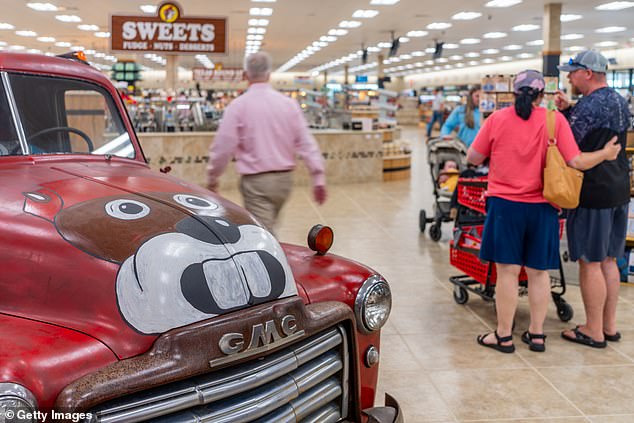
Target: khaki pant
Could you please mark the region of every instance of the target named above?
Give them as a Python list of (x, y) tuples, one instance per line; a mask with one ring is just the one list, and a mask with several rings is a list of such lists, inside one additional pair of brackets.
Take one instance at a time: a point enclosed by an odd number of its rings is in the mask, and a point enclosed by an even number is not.
[(276, 224), (279, 213), (289, 196), (293, 185), (293, 178), (292, 171), (285, 172), (271, 172), (249, 175), (242, 175), (240, 182), (240, 188), (244, 201), (245, 208), (256, 217), (259, 222), (275, 235)]

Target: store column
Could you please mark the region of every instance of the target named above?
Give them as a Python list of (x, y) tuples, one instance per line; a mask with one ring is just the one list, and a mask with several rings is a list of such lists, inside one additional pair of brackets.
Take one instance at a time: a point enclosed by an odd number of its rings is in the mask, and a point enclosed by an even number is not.
[(560, 19), (562, 7), (562, 3), (550, 3), (544, 5), (543, 30), (543, 38), (544, 42), (543, 53), (543, 74), (546, 76), (560, 76), (557, 67), (560, 63), (561, 47), (561, 23)]
[(346, 85), (346, 87), (349, 83), (349, 66), (350, 65), (346, 64), (344, 66), (344, 85)]
[(175, 92), (178, 85), (178, 55), (167, 55), (166, 72), (166, 78), (165, 87), (167, 91), (171, 92)]

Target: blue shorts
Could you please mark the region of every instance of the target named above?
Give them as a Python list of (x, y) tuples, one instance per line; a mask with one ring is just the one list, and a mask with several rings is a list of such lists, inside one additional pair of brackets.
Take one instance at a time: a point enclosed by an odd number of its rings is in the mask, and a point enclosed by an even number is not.
[(596, 209), (579, 208), (569, 211), (566, 226), (568, 245), (571, 260), (576, 261), (580, 259), (586, 262), (599, 262), (609, 257), (619, 258), (623, 256), (625, 248), (628, 214), (628, 203), (614, 208)]
[(560, 264), (559, 259), (559, 223), (557, 210), (548, 203), (526, 203), (511, 201), (491, 196), (487, 201), (487, 212), (480, 254), (481, 259), (502, 264), (516, 264), (539, 270), (558, 269)]

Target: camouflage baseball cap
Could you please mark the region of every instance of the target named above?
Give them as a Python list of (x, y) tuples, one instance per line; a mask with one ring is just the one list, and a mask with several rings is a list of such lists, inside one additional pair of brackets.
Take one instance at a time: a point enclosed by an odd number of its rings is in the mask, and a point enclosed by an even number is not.
[(513, 91), (517, 94), (521, 94), (521, 89), (525, 87), (533, 89), (537, 91), (542, 91), (545, 87), (545, 82), (542, 73), (538, 71), (534, 70), (524, 70), (516, 75), (513, 82)]
[(580, 69), (591, 70), (598, 73), (606, 73), (608, 66), (608, 60), (600, 53), (594, 50), (588, 50), (578, 53), (574, 58), (570, 58), (568, 63), (558, 66), (558, 70), (566, 72), (572, 72)]

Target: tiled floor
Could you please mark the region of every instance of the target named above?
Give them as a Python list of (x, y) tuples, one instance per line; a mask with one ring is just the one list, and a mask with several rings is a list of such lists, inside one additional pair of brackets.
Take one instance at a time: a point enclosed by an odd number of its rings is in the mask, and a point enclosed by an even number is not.
[[(391, 284), (394, 299), (392, 315), (382, 334), (380, 387), (377, 399), (380, 404), (385, 390), (399, 400), (408, 423), (426, 422), (619, 423), (634, 422), (634, 287), (622, 286), (618, 323), (624, 338), (620, 343), (610, 343), (606, 350), (597, 350), (571, 344), (559, 338), (559, 331), (583, 321), (583, 308), (578, 287), (569, 284), (565, 298), (573, 306), (576, 316), (570, 323), (560, 322), (553, 305), (546, 321), (547, 353), (531, 353), (518, 337), (528, 324), (528, 306), (526, 296), (520, 299), (515, 334), (516, 353), (506, 355), (476, 345), (475, 335), (495, 328), (494, 306), (472, 295), (466, 306), (454, 303), (448, 277), (457, 273), (448, 263), (448, 243), (452, 225), (444, 223), (442, 240), (436, 244), (418, 230), (418, 213), (423, 206), (430, 212), (433, 199), (422, 131), (412, 128), (404, 131), (403, 138), (411, 140), (414, 151), (411, 180), (374, 184), (329, 186), (329, 201), (321, 208), (311, 202), (309, 188), (295, 190), (281, 220), (279, 236), (282, 241), (304, 244), (307, 231), (314, 223), (326, 223), (335, 229), (335, 241), (332, 252), (363, 262), (383, 274)], [(226, 196), (239, 202), (238, 192), (225, 192)], [(569, 275), (575, 268), (567, 265)]]

